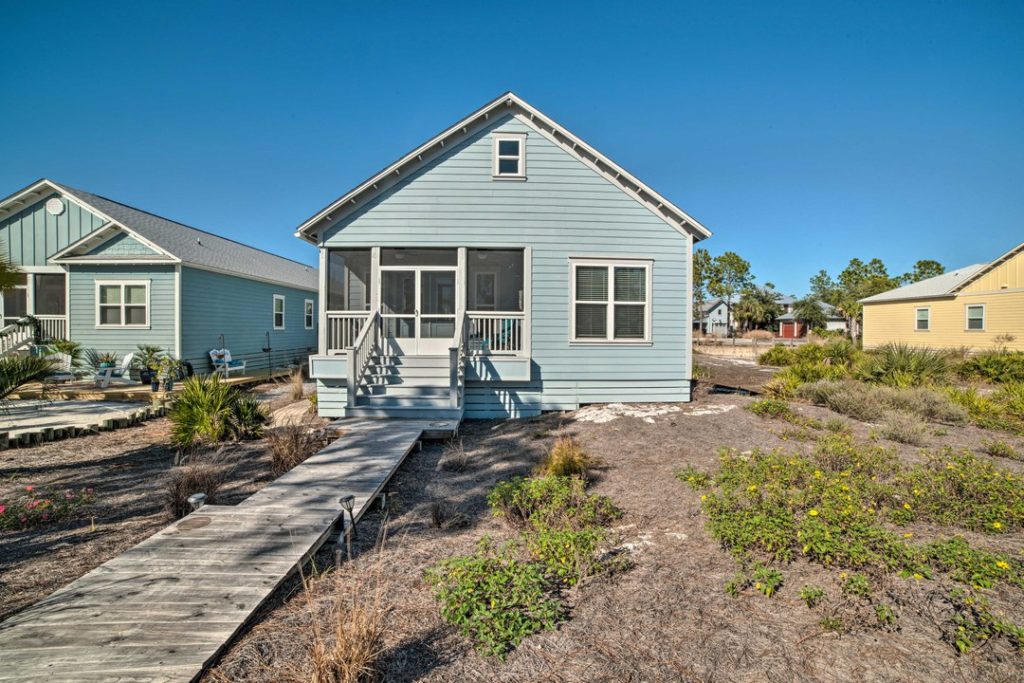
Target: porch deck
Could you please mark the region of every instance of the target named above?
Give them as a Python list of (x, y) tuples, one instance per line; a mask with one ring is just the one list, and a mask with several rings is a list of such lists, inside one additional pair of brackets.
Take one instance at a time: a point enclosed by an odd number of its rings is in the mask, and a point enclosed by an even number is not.
[[(167, 398), (167, 392), (162, 391), (153, 393), (149, 384), (136, 383), (129, 385), (113, 385), (106, 388), (97, 388), (93, 379), (65, 383), (48, 385), (44, 393), (41, 383), (28, 384), (9, 398), (16, 399), (34, 399), (45, 398), (53, 400), (127, 401), (150, 402), (154, 396)], [(264, 371), (242, 374), (234, 374), (224, 381), (231, 386), (246, 386), (288, 377), (290, 370), (281, 367), (269, 373)], [(170, 395), (177, 393), (182, 389), (179, 381)]]

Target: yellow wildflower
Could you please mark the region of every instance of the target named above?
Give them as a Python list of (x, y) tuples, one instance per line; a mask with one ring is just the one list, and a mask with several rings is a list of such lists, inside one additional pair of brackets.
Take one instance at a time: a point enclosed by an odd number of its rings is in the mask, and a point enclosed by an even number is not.
[(908, 503), (904, 503), (903, 506), (903, 508), (907, 510), (911, 510), (911, 505)]
[(757, 488), (757, 485), (753, 485), (753, 484), (748, 487), (748, 491), (751, 492), (756, 492)]
[(922, 574), (918, 573), (914, 573), (913, 576), (914, 579), (919, 581), (923, 579), (924, 578)]
[(996, 521), (992, 523), (992, 528), (998, 530), (1002, 528), (1002, 523), (998, 521)]
[(808, 511), (808, 515), (814, 517), (818, 516), (819, 513), (817, 509), (811, 509)]
[(700, 497), (700, 499), (702, 502), (706, 501), (707, 497), (707, 495), (706, 494), (702, 494)]
[(912, 532), (908, 532), (903, 535), (905, 539), (906, 538), (910, 538), (913, 537), (913, 533)]
[(1005, 561), (1001, 560), (996, 563), (996, 567), (1002, 570), (1008, 570), (1010, 567), (1009, 563)]

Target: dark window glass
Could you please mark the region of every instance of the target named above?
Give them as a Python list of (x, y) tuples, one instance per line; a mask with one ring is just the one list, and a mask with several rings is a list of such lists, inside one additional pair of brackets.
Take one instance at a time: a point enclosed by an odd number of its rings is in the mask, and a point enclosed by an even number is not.
[(519, 173), (519, 159), (499, 159), (498, 168), (499, 175), (515, 175)]
[(328, 311), (366, 311), (370, 308), (371, 278), (371, 249), (358, 249), (336, 250), (328, 250)]
[(34, 279), (35, 315), (64, 315), (66, 311), (66, 291), (64, 274), (35, 274)]

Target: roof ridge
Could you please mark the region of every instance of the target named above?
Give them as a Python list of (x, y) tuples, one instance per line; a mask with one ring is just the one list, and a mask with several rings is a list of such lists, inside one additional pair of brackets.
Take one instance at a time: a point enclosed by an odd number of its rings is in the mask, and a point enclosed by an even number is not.
[(156, 213), (130, 205), (103, 195), (55, 181), (51, 179), (47, 179), (52, 183), (61, 187), (98, 198), (128, 209), (192, 230), (224, 240), (297, 265), (312, 269), (314, 266), (304, 263), (234, 239), (166, 217)]

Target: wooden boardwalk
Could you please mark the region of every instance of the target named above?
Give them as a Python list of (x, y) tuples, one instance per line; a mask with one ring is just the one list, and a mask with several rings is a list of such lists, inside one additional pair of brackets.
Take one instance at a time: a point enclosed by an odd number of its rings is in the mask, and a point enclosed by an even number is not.
[(354, 494), (357, 522), (421, 437), (455, 432), (458, 421), (390, 420), (347, 420), (336, 423), (347, 430), (342, 437), (237, 506), (205, 506), (0, 624), (0, 681), (92, 682), (147, 683), (195, 680), (276, 588), (329, 539), (341, 514), (339, 497)]

